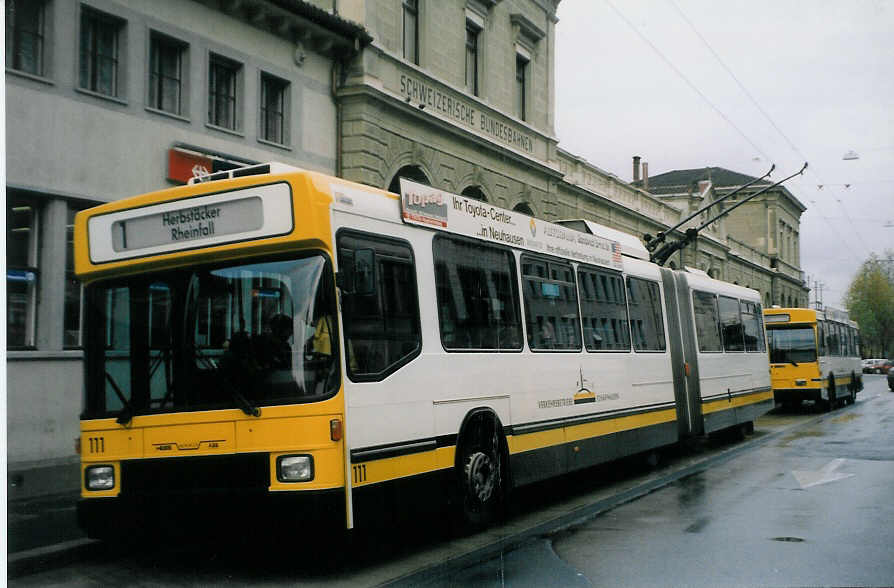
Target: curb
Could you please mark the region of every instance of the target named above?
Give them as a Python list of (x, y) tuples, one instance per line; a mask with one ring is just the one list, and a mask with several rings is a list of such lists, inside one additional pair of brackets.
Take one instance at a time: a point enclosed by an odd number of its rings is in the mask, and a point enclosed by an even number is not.
[(51, 567), (59, 567), (87, 557), (96, 551), (101, 542), (89, 539), (77, 539), (48, 546), (40, 547), (7, 555), (7, 578), (15, 578), (46, 570)]

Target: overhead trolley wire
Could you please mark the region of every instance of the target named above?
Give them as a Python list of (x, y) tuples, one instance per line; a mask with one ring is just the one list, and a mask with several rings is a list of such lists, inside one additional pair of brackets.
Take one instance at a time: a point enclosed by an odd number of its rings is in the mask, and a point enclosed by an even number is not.
[[(670, 4), (728, 74), (747, 98), (800, 158), (805, 161), (809, 160), (779, 126), (745, 86), (695, 26), (692, 22), (673, 0), (667, 0)], [(870, 248), (866, 245), (840, 200), (837, 199), (846, 219), (866, 252), (871, 252)], [(826, 216), (820, 210), (820, 217), (837, 232), (856, 261), (861, 261), (834, 224), (828, 221)], [(819, 181), (821, 185), (827, 185), (812, 167), (807, 173), (812, 173)], [(718, 109), (712, 103), (712, 108)], [(811, 200), (815, 205), (816, 201)], [(628, 20), (628, 25), (632, 26)], [(749, 143), (754, 144), (749, 139)], [(605, 0), (610, 4), (609, 0)], [(735, 127), (740, 133), (739, 129)]]

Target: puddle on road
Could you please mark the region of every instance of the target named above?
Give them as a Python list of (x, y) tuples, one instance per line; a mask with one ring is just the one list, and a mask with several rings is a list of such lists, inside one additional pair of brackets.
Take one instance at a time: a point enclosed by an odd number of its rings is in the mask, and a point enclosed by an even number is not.
[(841, 423), (848, 422), (852, 420), (857, 419), (859, 415), (854, 413), (849, 413), (836, 417), (830, 421), (836, 423)]
[(780, 441), (779, 446), (783, 447), (787, 446), (791, 442), (802, 438), (815, 437), (822, 437), (825, 435), (823, 432), (814, 430), (804, 430), (792, 433), (784, 437)]

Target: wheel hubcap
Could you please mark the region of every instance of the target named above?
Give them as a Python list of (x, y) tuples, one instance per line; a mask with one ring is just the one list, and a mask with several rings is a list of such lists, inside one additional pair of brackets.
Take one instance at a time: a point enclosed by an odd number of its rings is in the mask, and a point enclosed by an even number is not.
[(481, 452), (477, 452), (469, 456), (465, 470), (467, 488), (471, 496), (481, 503), (487, 502), (492, 496), (496, 486), (497, 476), (493, 461), (487, 454)]

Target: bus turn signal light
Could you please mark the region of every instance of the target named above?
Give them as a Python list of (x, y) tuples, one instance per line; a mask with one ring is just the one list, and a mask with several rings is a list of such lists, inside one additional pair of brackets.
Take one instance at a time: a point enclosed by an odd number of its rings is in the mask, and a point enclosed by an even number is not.
[(330, 422), (330, 434), (331, 440), (336, 442), (341, 440), (343, 435), (343, 430), (342, 421), (339, 419), (331, 419)]

